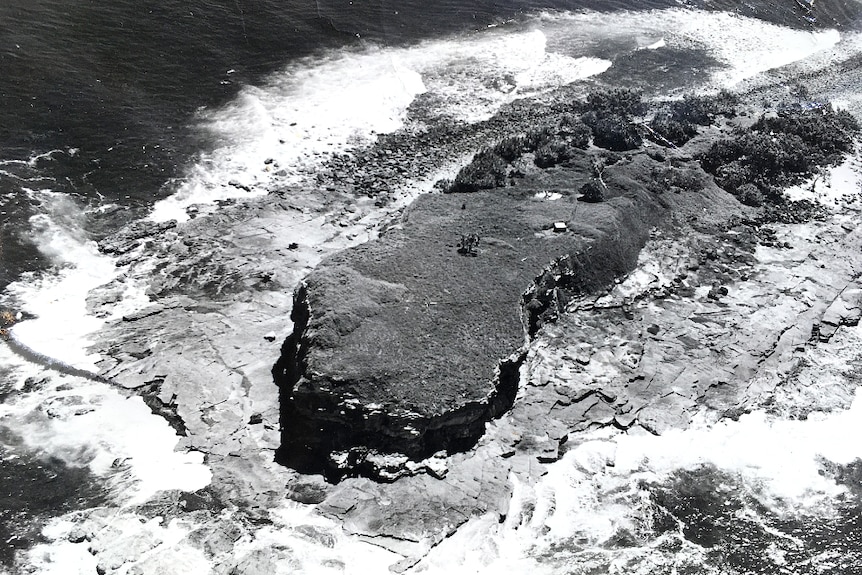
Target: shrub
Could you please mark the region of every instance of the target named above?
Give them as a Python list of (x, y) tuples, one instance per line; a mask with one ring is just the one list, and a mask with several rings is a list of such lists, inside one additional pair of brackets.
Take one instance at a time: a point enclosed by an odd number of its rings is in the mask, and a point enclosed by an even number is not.
[(534, 162), (538, 167), (545, 168), (549, 168), (563, 162), (571, 157), (570, 148), (562, 140), (554, 140), (541, 145), (535, 152)]
[(774, 135), (756, 131), (747, 131), (736, 134), (734, 138), (721, 140), (713, 145), (702, 158), (702, 165), (706, 171), (716, 175), (720, 185), (733, 192), (744, 183), (766, 184), (772, 182), (782, 185), (795, 183), (814, 169), (813, 157), (800, 137), (793, 134), (780, 134)]
[(523, 136), (518, 135), (516, 136), (510, 136), (497, 143), (493, 148), (493, 152), (495, 153), (508, 162), (516, 161), (524, 152), (526, 148), (527, 139)]
[(737, 187), (736, 198), (742, 203), (749, 206), (760, 207), (765, 202), (765, 196), (758, 187), (751, 183), (747, 183)]
[(466, 235), (462, 235), (458, 244), (458, 253), (462, 255), (466, 255), (474, 257), (478, 255), (478, 249), (480, 242), (480, 237), (477, 233)]
[(484, 189), (490, 189), (504, 185), (506, 181), (507, 167), (507, 162), (492, 150), (486, 149), (476, 154), (470, 164), (464, 167), (458, 172), (452, 185), (449, 189), (449, 193), (469, 193)]
[(599, 181), (594, 178), (589, 181), (580, 187), (579, 192), (582, 196), (578, 200), (590, 203), (598, 203), (604, 201), (604, 185)]
[(619, 115), (610, 115), (596, 118), (592, 126), (593, 138), (593, 142), (596, 146), (608, 149), (614, 151), (624, 151), (638, 148), (642, 143), (642, 139), (635, 125), (630, 122), (627, 118)]
[(545, 125), (528, 132), (524, 138), (524, 151), (535, 152), (535, 165), (544, 168), (552, 167), (575, 156), (575, 149), (586, 149), (589, 145), (592, 132), (579, 118), (570, 114), (566, 114), (559, 119), (555, 125)]
[(704, 185), (702, 173), (699, 169), (695, 169), (688, 167), (657, 166), (652, 169), (650, 175), (650, 182), (647, 187), (652, 191), (659, 193), (667, 191), (678, 193), (686, 191), (697, 191), (703, 189)]
[(655, 141), (662, 145), (669, 142), (677, 146), (684, 144), (697, 134), (698, 126), (705, 126), (713, 124), (717, 115), (734, 116), (738, 100), (736, 96), (723, 90), (716, 96), (697, 96), (687, 95), (681, 100), (675, 101), (669, 104), (655, 115), (650, 124), (650, 128), (659, 136)]
[(663, 145), (668, 142), (677, 146), (682, 145), (692, 138), (697, 132), (697, 127), (689, 121), (682, 121), (677, 118), (670, 112), (663, 111), (656, 114), (650, 123), (650, 128), (661, 138), (654, 138), (658, 143)]
[(704, 170), (714, 175), (718, 184), (749, 205), (781, 201), (780, 188), (795, 184), (812, 175), (820, 169), (839, 162), (844, 153), (852, 151), (854, 138), (861, 128), (856, 120), (846, 112), (837, 112), (827, 106), (810, 109), (796, 108), (782, 111), (776, 116), (762, 117), (747, 130), (738, 130), (729, 137), (716, 142), (700, 159)]
[(783, 111), (773, 117), (762, 117), (752, 126), (752, 130), (772, 134), (786, 134), (796, 136), (805, 144), (806, 152), (812, 162), (819, 164), (830, 164), (838, 162), (844, 154), (852, 151), (854, 135), (859, 132), (860, 127), (856, 119), (846, 111), (835, 111), (830, 105), (808, 109), (797, 108)]
[[(742, 153), (740, 142), (734, 137), (729, 138), (723, 138), (713, 143), (707, 151), (702, 155), (700, 159), (702, 166), (706, 172), (716, 175), (718, 171), (722, 166), (740, 159)], [(735, 135), (741, 135), (740, 132)]]
[(452, 180), (447, 178), (443, 178), (436, 181), (433, 186), (433, 189), (441, 192), (445, 192), (449, 191), (453, 184)]
[(592, 131), (581, 119), (573, 115), (567, 114), (560, 119), (557, 131), (558, 135), (570, 146), (581, 149), (585, 149), (589, 147)]
[(734, 193), (741, 186), (745, 184), (750, 183), (755, 179), (753, 172), (739, 162), (735, 161), (719, 166), (714, 173), (715, 178), (718, 185), (729, 192)]
[(640, 116), (646, 113), (647, 107), (642, 98), (642, 92), (629, 89), (615, 89), (611, 90), (590, 93), (586, 98), (588, 110), (593, 112), (600, 116), (610, 115), (621, 116), (625, 118), (630, 118), (633, 116)]
[(525, 150), (531, 152), (537, 150), (538, 148), (554, 139), (555, 135), (554, 129), (551, 126), (545, 125), (538, 128), (528, 131), (525, 137)]
[(721, 91), (715, 96), (701, 96), (687, 95), (681, 100), (673, 102), (670, 107), (671, 116), (678, 121), (703, 126), (711, 125), (719, 115), (732, 116), (736, 115), (736, 108), (738, 104), (738, 97), (726, 91)]
[(593, 139), (593, 143), (597, 146), (616, 151), (624, 151), (638, 148), (643, 142), (637, 129), (632, 122), (632, 117), (643, 115), (647, 109), (640, 92), (627, 89), (618, 89), (592, 93), (587, 96), (587, 104), (588, 110), (581, 118), (582, 122), (591, 128)]

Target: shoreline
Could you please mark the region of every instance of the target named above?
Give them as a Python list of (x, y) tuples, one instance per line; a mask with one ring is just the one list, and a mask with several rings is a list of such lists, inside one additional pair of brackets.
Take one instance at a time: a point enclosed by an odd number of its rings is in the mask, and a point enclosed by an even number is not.
[[(280, 525), (304, 540), (326, 548), (332, 536), (340, 547), (359, 540), (388, 550), (373, 554), (380, 566), (401, 561), (399, 569), (408, 568), (468, 521), (465, 516), (478, 513), (510, 517), (511, 473), (525, 484), (538, 481), (553, 460), (576, 447), (568, 426), (532, 417), (526, 405), (494, 425), (472, 455), (456, 454), (448, 461), (431, 463), (446, 471), (448, 493), (442, 493), (440, 480), (422, 476), (407, 478), (389, 488), (356, 478), (334, 488), (313, 477), (301, 477), (267, 459), (279, 444), (277, 404), (266, 384), (272, 362), (265, 359), (286, 335), (285, 319), (292, 305), (288, 291), (323, 257), (371, 237), (399, 209), (396, 203), (371, 216), (373, 199), (360, 200), (354, 212), (347, 207), (328, 211), (313, 198), (276, 196), (204, 215), (196, 225), (193, 220), (172, 236), (154, 240), (164, 242), (161, 269), (176, 270), (176, 278), (160, 285), (162, 302), (102, 331), (102, 348), (120, 356), (99, 365), (111, 377), (123, 376), (131, 390), (157, 382), (163, 372), (173, 370), (181, 375), (174, 380), (164, 377), (154, 395), (187, 422), (189, 435), (181, 440), (178, 449), (203, 453), (214, 474), (214, 486), (194, 495), (204, 501), (222, 502), (189, 511), (189, 496), (166, 491), (152, 505), (169, 525), (186, 525), (188, 531), (174, 548), (157, 546), (138, 555), (136, 560), (156, 562), (153, 548), (177, 558), (194, 550), (196, 561), (228, 563), (227, 552), (238, 541), (246, 541), (250, 556), (263, 543), (249, 543), (245, 539), (265, 528), (248, 526), (243, 520), (219, 515), (227, 509), (265, 525), (278, 510), (295, 509), (284, 501), (284, 484), (292, 500), (319, 503), (320, 516), (338, 519), (319, 528), (318, 519)], [(184, 236), (199, 234), (195, 248), (212, 250), (220, 267), (205, 273), (211, 261), (201, 261), (198, 267), (172, 261)], [(103, 527), (108, 518), (97, 515), (81, 522), (88, 541), (103, 541), (97, 556), (102, 560), (120, 551)], [(589, 409), (603, 425), (624, 425), (626, 413), (607, 414), (608, 399), (617, 392), (584, 390)], [(531, 371), (539, 372), (560, 359), (531, 348)], [(411, 516), (412, 495), (422, 490), (432, 494), (431, 506)], [(291, 259), (294, 268), (272, 272), (264, 250)], [(215, 276), (234, 265), (245, 270), (236, 283), (220, 282)], [(262, 564), (290, 563), (290, 551), (282, 549), (259, 559)], [(111, 303), (110, 286), (94, 297), (93, 310)], [(176, 287), (190, 279), (204, 297), (184, 293)], [(181, 380), (223, 380), (218, 390), (211, 389), (202, 381), (191, 386)], [(171, 541), (155, 526), (140, 537)], [(128, 518), (153, 516), (148, 508), (128, 512)], [(579, 364), (584, 350), (565, 350)], [(547, 389), (553, 378), (542, 384), (531, 382), (527, 386)], [(209, 231), (206, 218), (218, 223), (219, 229)], [(176, 343), (192, 339), (191, 345), (181, 350)], [(291, 214), (288, 225), (280, 221), (284, 213)], [(846, 398), (832, 407), (846, 407)], [(58, 539), (71, 534), (60, 529)], [(337, 530), (344, 525), (350, 537)], [(502, 457), (505, 467), (495, 469)], [(225, 229), (231, 236), (218, 236)]]

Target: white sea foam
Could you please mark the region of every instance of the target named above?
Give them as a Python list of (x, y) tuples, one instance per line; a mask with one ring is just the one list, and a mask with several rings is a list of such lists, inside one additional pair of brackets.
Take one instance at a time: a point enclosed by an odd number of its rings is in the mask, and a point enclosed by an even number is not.
[(785, 420), (772, 417), (760, 411), (744, 415), (737, 421), (723, 421), (713, 425), (702, 424), (685, 431), (674, 430), (658, 438), (651, 436), (627, 436), (616, 440), (615, 474), (639, 473), (645, 470), (658, 474), (709, 464), (745, 477), (749, 483), (763, 486), (776, 503), (791, 499), (795, 506), (813, 506), (846, 490), (822, 472), (821, 458), (843, 466), (862, 456), (862, 447), (854, 439), (862, 430), (862, 389), (849, 410), (827, 414), (815, 414), (805, 420)]
[(606, 71), (611, 62), (593, 57), (574, 57), (547, 52), (545, 35), (539, 30), (522, 31), (491, 30), (472, 36), (429, 41), (410, 48), (369, 48), (359, 51), (334, 53), (326, 57), (294, 63), (259, 87), (245, 86), (235, 101), (220, 109), (201, 112), (201, 128), (216, 140), (216, 150), (203, 156), (189, 171), (174, 195), (156, 204), (150, 218), (157, 221), (188, 219), (185, 209), (194, 204), (263, 194), (281, 185), (300, 182), (331, 154), (368, 141), (376, 134), (394, 131), (402, 125), (408, 107), (419, 94), (429, 93), (428, 113), (474, 122), (492, 116), (504, 103)]
[(102, 551), (98, 558), (89, 553), (86, 544), (77, 544), (66, 541), (67, 536), (76, 526), (74, 522), (65, 519), (55, 520), (44, 529), (43, 534), (51, 543), (35, 545), (28, 553), (29, 564), (41, 575), (89, 575), (97, 571), (100, 561), (105, 565), (120, 565), (111, 571), (119, 575), (128, 574), (133, 565), (141, 572), (149, 575), (181, 573), (185, 575), (208, 575), (212, 573), (210, 563), (200, 549), (196, 549), (182, 542), (194, 526), (188, 522), (174, 519), (166, 523), (159, 517), (143, 522), (141, 517), (133, 514), (117, 513), (103, 530), (108, 532), (108, 537), (98, 531), (94, 534)]
[(548, 50), (546, 34), (541, 30), (536, 29), (528, 31), (494, 31), (468, 39), (460, 39), (424, 44), (412, 50), (406, 55), (412, 66), (419, 70), (429, 91), (440, 99), (435, 113), (452, 116), (471, 123), (487, 119), (505, 103), (521, 97), (529, 96), (604, 72), (611, 66), (611, 61), (593, 57), (565, 55)]
[[(826, 49), (815, 52), (802, 59), (796, 61), (788, 68), (795, 74), (808, 71), (821, 71), (840, 64), (848, 64), (853, 66), (852, 62), (862, 51), (862, 32), (842, 30), (838, 41)], [(851, 85), (848, 93), (841, 95), (846, 98), (856, 100), (859, 96), (858, 91)], [(823, 86), (827, 91), (836, 89), (841, 85), (841, 81)], [(768, 79), (774, 82), (774, 77)], [(752, 83), (757, 84), (756, 80)]]
[[(510, 572), (557, 573), (567, 557), (559, 549), (595, 549), (600, 555), (603, 544), (622, 528), (634, 533), (649, 521), (648, 494), (643, 485), (665, 482), (676, 471), (707, 465), (738, 479), (779, 515), (832, 509), (828, 502), (847, 489), (822, 473), (822, 460), (844, 465), (862, 457), (862, 447), (856, 439), (862, 431), (862, 387), (848, 411), (817, 415), (806, 420), (784, 420), (757, 411), (743, 416), (737, 421), (723, 421), (713, 425), (702, 420), (686, 431), (674, 430), (660, 436), (627, 434), (603, 429), (565, 455), (535, 487), (520, 483), (513, 475), (514, 493), (506, 519), (502, 524), (492, 515), (475, 518), (430, 553), (415, 572), (430, 573), (463, 572), (478, 573)], [(569, 557), (569, 561), (589, 561), (589, 550), (580, 557)], [(650, 549), (643, 549), (645, 563), (653, 560)], [(619, 552), (619, 561), (631, 557), (633, 552)], [(629, 563), (626, 569), (635, 569), (639, 563)]]
[[(42, 532), (48, 543), (38, 545), (28, 552), (28, 563), (43, 575), (88, 575), (95, 572), (98, 562), (111, 563), (114, 558), (125, 563), (116, 573), (141, 572), (151, 575), (181, 573), (191, 575), (207, 575), (213, 573), (213, 565), (199, 548), (184, 537), (197, 526), (192, 518), (173, 520), (166, 524), (159, 518), (145, 522), (133, 512), (117, 511), (102, 525), (96, 520), (94, 543), (101, 551), (95, 558), (87, 550), (88, 544), (68, 543), (68, 535), (80, 525), (74, 515), (53, 520)], [(334, 575), (346, 573), (384, 574), (390, 572), (389, 567), (403, 557), (373, 543), (351, 536), (335, 521), (315, 513), (312, 506), (288, 503), (269, 512), (271, 523), (235, 541), (229, 553), (230, 561), (248, 565), (263, 564), (271, 568), (270, 575), (289, 575), (295, 573), (311, 575)], [(228, 519), (230, 512), (225, 511), (222, 518)]]
[(713, 78), (719, 86), (729, 87), (763, 72), (805, 59), (819, 52), (825, 51), (837, 44), (841, 37), (837, 30), (825, 30), (814, 32), (799, 31), (765, 23), (758, 20), (722, 14), (710, 17), (685, 19), (679, 22), (679, 35), (682, 45), (686, 40), (705, 43), (713, 54), (727, 65), (726, 69), (718, 71)]
[(27, 379), (45, 382), (35, 388), (8, 398), (0, 405), (0, 426), (10, 429), (21, 439), (28, 450), (41, 456), (57, 458), (71, 466), (85, 466), (96, 476), (105, 479), (111, 487), (118, 504), (142, 503), (160, 490), (177, 489), (193, 491), (206, 486), (212, 478), (208, 467), (203, 464), (203, 454), (196, 452), (174, 452), (179, 438), (164, 419), (153, 415), (140, 397), (126, 395), (107, 385), (72, 376), (63, 376), (25, 362), (13, 354), (7, 346), (0, 346), (0, 358), (21, 389)]
[(53, 161), (55, 155), (64, 154), (73, 157), (80, 151), (78, 148), (68, 148), (66, 149), (54, 149), (47, 152), (34, 154), (28, 160), (27, 164), (31, 167), (36, 167), (40, 161)]
[[(56, 267), (56, 274), (29, 274), (7, 287), (6, 292), (13, 300), (17, 308), (37, 317), (14, 326), (14, 332), (17, 339), (34, 350), (82, 369), (94, 370), (98, 358), (87, 351), (89, 335), (102, 326), (106, 318), (100, 319), (87, 314), (86, 297), (90, 290), (115, 278), (119, 272), (113, 259), (99, 252), (95, 243), (87, 237), (84, 231), (84, 212), (68, 195), (48, 190), (26, 190), (31, 199), (41, 207), (40, 212), (30, 218), (31, 229), (28, 238)], [(130, 285), (126, 295), (113, 311), (117, 317), (146, 303), (147, 299), (141, 291)]]
[(155, 416), (138, 396), (126, 397), (118, 391), (101, 384), (73, 378), (61, 378), (72, 384), (71, 389), (59, 389), (53, 386), (23, 395), (15, 401), (0, 405), (0, 423), (8, 424), (32, 449), (60, 459), (72, 466), (85, 465), (97, 476), (110, 479), (120, 503), (142, 503), (160, 490), (175, 489), (194, 491), (207, 485), (211, 477), (210, 471), (203, 463), (203, 454), (196, 452), (174, 452), (179, 438), (165, 420)]
[(350, 142), (365, 138), (374, 132), (387, 132), (397, 128), (407, 107), (424, 88), (419, 74), (399, 64), (397, 55), (374, 49), (362, 53), (334, 55), (325, 60), (299, 63), (274, 76), (263, 87), (245, 87), (236, 100), (219, 110), (202, 112), (201, 116), (202, 128), (216, 139), (217, 147), (192, 168), (176, 194), (156, 205), (150, 217), (156, 221), (188, 219), (184, 208), (196, 203), (210, 203), (216, 200), (265, 194), (275, 185), (296, 182), (325, 156), (344, 149)]
[(825, 51), (837, 44), (841, 36), (835, 29), (812, 32), (797, 30), (772, 24), (759, 20), (721, 12), (708, 12), (680, 9), (632, 13), (624, 12), (609, 14), (583, 13), (546, 14), (542, 18), (550, 28), (545, 32), (554, 38), (554, 45), (569, 40), (577, 46), (587, 42), (582, 38), (589, 38), (589, 43), (598, 44), (604, 38), (637, 48), (641, 45), (639, 38), (661, 38), (651, 48), (703, 49), (724, 65), (714, 72), (712, 81), (716, 87), (730, 87), (759, 73), (786, 65)]
[(278, 575), (300, 572), (309, 574), (366, 573), (373, 574), (390, 572), (389, 567), (402, 557), (371, 542), (364, 541), (348, 534), (337, 522), (319, 515), (312, 506), (289, 502), (270, 512), (271, 525), (258, 530), (253, 538), (242, 540), (234, 547), (234, 556), (239, 557), (257, 551), (287, 546), (291, 551), (291, 557), (296, 563), (283, 565)]
[[(174, 453), (178, 437), (162, 418), (154, 416), (139, 397), (128, 398), (104, 384), (50, 372), (15, 355), (5, 345), (0, 347), (0, 360), (9, 371), (13, 387), (23, 389), (26, 378), (48, 381), (43, 386), (9, 398), (0, 405), (0, 424), (13, 430), (35, 452), (61, 459), (71, 465), (87, 465), (95, 475), (112, 478), (122, 501), (142, 502), (161, 489), (197, 489), (209, 483), (209, 472), (199, 453)], [(29, 238), (56, 267), (54, 273), (28, 274), (7, 287), (3, 302), (14, 309), (33, 314), (35, 318), (19, 322), (13, 328), (14, 338), (36, 352), (83, 370), (97, 371), (98, 356), (88, 351), (91, 335), (106, 322), (147, 304), (149, 300), (135, 284), (127, 285), (126, 292), (107, 318), (97, 318), (88, 314), (86, 300), (90, 290), (114, 279), (119, 273), (112, 258), (101, 253), (83, 231), (85, 214), (69, 196), (47, 190), (26, 190), (39, 212), (32, 218)], [(113, 465), (115, 460), (125, 463), (119, 468)]]
[(713, 73), (713, 87), (731, 86), (758, 73), (812, 56), (835, 45), (841, 37), (837, 31), (805, 32), (726, 13), (673, 10), (616, 14), (566, 13), (540, 16), (528, 28), (493, 28), (469, 35), (428, 41), (406, 48), (369, 47), (312, 58), (291, 64), (259, 86), (245, 86), (234, 101), (219, 109), (200, 112), (199, 127), (215, 141), (215, 147), (190, 168), (172, 196), (156, 204), (150, 218), (157, 221), (188, 219), (186, 208), (194, 204), (260, 195), (284, 185), (300, 183), (331, 154), (368, 141), (376, 134), (393, 131), (402, 125), (408, 107), (419, 94), (428, 94), (424, 102), (430, 114), (445, 115), (472, 123), (487, 118), (507, 102), (605, 72), (612, 64), (606, 57), (596, 57), (603, 40), (611, 40), (631, 50), (672, 48), (705, 50), (723, 65)]

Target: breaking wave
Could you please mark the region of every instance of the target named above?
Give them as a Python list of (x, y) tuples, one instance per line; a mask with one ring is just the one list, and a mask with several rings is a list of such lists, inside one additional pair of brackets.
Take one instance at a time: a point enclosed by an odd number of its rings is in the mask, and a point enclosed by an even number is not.
[[(265, 194), (285, 186), (304, 183), (332, 154), (371, 142), (376, 134), (391, 132), (403, 126), (421, 93), (422, 118), (471, 123), (486, 119), (508, 102), (602, 75), (614, 66), (624, 66), (644, 47), (660, 55), (666, 52), (682, 68), (688, 58), (699, 67), (709, 67), (701, 85), (675, 86), (680, 89), (729, 87), (760, 72), (796, 61), (833, 46), (840, 38), (838, 31), (800, 31), (726, 13), (674, 9), (645, 12), (543, 14), (523, 21), (451, 38), (426, 41), (407, 48), (369, 46), (363, 49), (331, 52), (326, 56), (293, 63), (261, 85), (244, 87), (235, 101), (219, 109), (204, 110), (199, 113), (199, 128), (217, 143), (213, 151), (203, 155), (178, 184), (176, 194), (156, 204), (150, 218), (157, 221), (188, 219), (185, 209), (191, 205)], [(669, 62), (625, 68), (630, 85), (661, 85)]]

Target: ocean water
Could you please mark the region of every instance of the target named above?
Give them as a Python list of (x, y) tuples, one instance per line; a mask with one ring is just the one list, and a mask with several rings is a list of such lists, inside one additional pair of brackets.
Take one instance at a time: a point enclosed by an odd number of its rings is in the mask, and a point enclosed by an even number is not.
[[(797, 29), (839, 29), (853, 27), (859, 4), (853, 0), (816, 3), (817, 24), (811, 24), (795, 1), (773, 2), (633, 0), (538, 0), (506, 2), (386, 2), (238, 0), (221, 2), (141, 2), (123, 0), (68, 3), (61, 0), (9, 0), (0, 5), (0, 58), (3, 105), (0, 109), (0, 200), (2, 261), (0, 289), (24, 271), (44, 268), (49, 263), (26, 237), (30, 218), (45, 209), (25, 192), (49, 189), (73, 197), (87, 212), (86, 232), (97, 237), (147, 213), (152, 203), (175, 192), (201, 164), (201, 157), (247, 128), (259, 128), (271, 115), (276, 122), (288, 120), (296, 101), (311, 91), (337, 87), (338, 64), (363, 66), (356, 77), (340, 76), (353, 90), (361, 86), (366, 96), (397, 91), (391, 83), (403, 80), (396, 69), (378, 77), (385, 62), (372, 56), (375, 51), (400, 47), (410, 64), (427, 57), (418, 46), (449, 38), (450, 57), (457, 59), (456, 50), (477, 47), (490, 26), (502, 27), (501, 35), (532, 25), (537, 14), (571, 14), (586, 10), (615, 13), (684, 6), (722, 10), (754, 17)], [(414, 77), (407, 82), (407, 93), (391, 95), (401, 105), (420, 87)], [(445, 77), (466, 81), (470, 73), (456, 67), (439, 71)], [(488, 46), (504, 57), (516, 56), (518, 44)], [(588, 48), (576, 58), (602, 51), (589, 45), (594, 29), (578, 35)], [(301, 126), (288, 135), (315, 140), (324, 126), (306, 134)], [(451, 99), (463, 105), (471, 94), (453, 93)], [(386, 129), (387, 124), (368, 120), (366, 127)], [(291, 82), (306, 94), (289, 94)], [(536, 38), (531, 38), (530, 54), (536, 55)]]
[[(185, 219), (189, 205), (260, 195), (308, 180), (330, 154), (363, 145), (403, 124), (408, 108), (420, 94), (430, 94), (427, 115), (470, 123), (484, 119), (508, 102), (572, 83), (641, 87), (653, 96), (732, 86), (770, 68), (841, 50), (857, 33), (860, 4), (854, 0), (819, 3), (811, 13), (797, 2), (663, 1), (398, 2), (233, 0), (223, 2), (6, 0), (0, 6), (0, 305), (27, 318), (15, 327), (16, 338), (38, 352), (81, 369), (93, 370), (98, 359), (87, 352), (89, 337), (103, 324), (145, 304), (144, 285), (132, 285), (108, 318), (87, 314), (86, 293), (120, 274), (113, 259), (99, 252), (95, 242), (134, 219)], [(152, 416), (139, 398), (123, 396), (97, 382), (58, 374), (21, 358), (0, 344), (0, 499), (33, 502), (0, 508), (0, 563), (10, 564), (17, 550), (38, 542), (38, 526), (52, 516), (107, 500), (139, 502), (160, 489), (198, 489), (210, 480), (205, 464), (191, 454), (173, 454), (176, 438), (167, 423)], [(127, 432), (129, 420), (150, 433), (145, 445)], [(157, 466), (171, 465), (172, 474), (147, 474)]]

